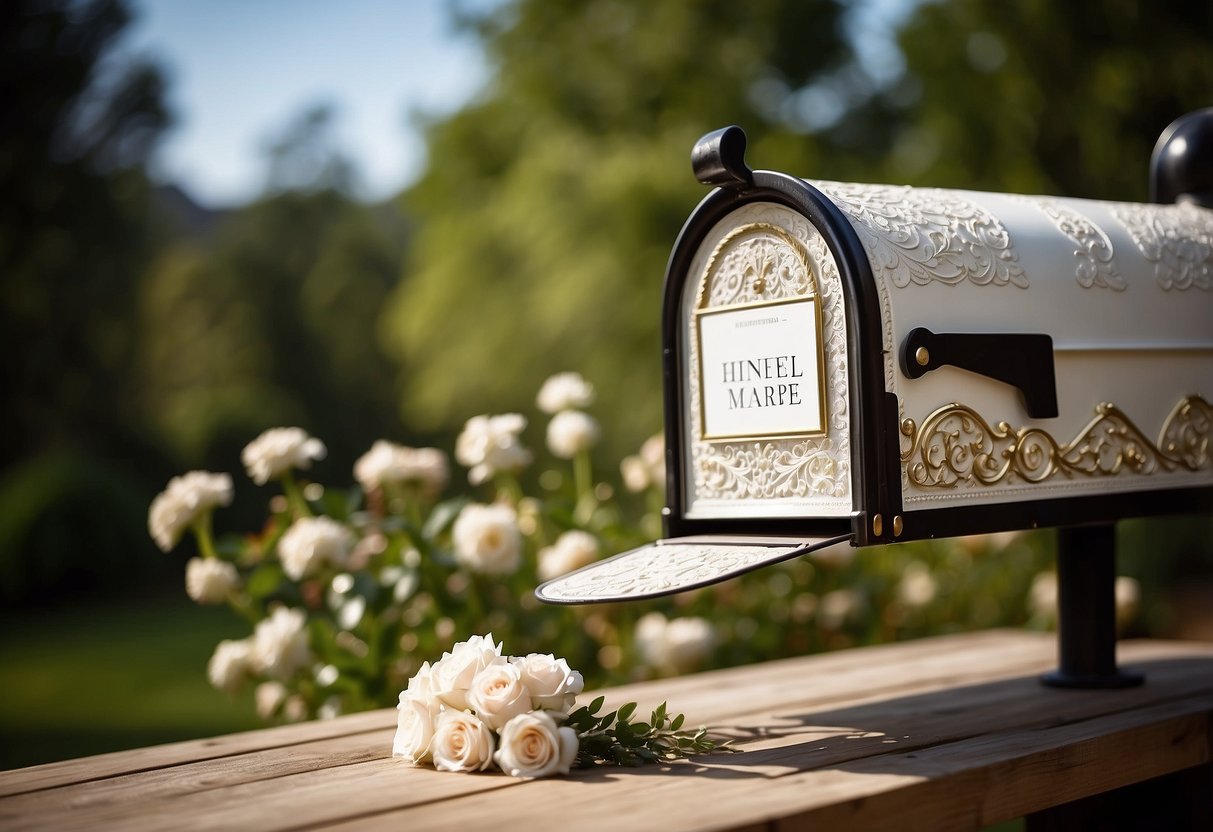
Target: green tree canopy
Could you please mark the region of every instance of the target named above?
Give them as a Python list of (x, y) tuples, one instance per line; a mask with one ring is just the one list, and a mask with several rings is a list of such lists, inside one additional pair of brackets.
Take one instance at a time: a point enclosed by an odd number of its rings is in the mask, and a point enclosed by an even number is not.
[(784, 102), (822, 73), (847, 65), (853, 57), (841, 30), (843, 9), (831, 0), (771, 0), (742, 4), (720, 0), (668, 3), (521, 0), (474, 20), (496, 73), (478, 102), (428, 128), (429, 166), (422, 180), (406, 194), (405, 205), (417, 224), (401, 285), (383, 319), (384, 337), (403, 364), (402, 408), (406, 417), (425, 427), (456, 425), (476, 412), (531, 408), (535, 392), (546, 375), (563, 370), (579, 370), (600, 389), (600, 411), (609, 421), (608, 447), (619, 454), (659, 428), (661, 420), (658, 326), (663, 268), (678, 227), (705, 192), (689, 172), (689, 149), (701, 134), (730, 123), (745, 124), (755, 160), (820, 171), (821, 142), (792, 132), (780, 110)]

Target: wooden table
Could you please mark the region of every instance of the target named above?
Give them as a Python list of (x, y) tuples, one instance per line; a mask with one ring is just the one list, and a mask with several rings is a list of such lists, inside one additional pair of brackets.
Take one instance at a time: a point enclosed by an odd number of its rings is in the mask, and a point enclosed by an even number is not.
[(667, 766), (580, 771), (567, 778), (522, 782), (498, 773), (471, 775), (412, 768), (390, 757), (394, 710), (103, 755), (0, 773), (0, 829), (244, 829), (545, 830), (868, 829), (971, 829), (1029, 815), (1029, 828), (1078, 828), (1073, 820), (1110, 814), (1133, 827), (1132, 812), (1148, 807), (1151, 828), (1213, 827), (1213, 644), (1126, 642), (1119, 647), (1120, 663), (1148, 674), (1145, 686), (1112, 692), (1045, 689), (1036, 676), (1055, 665), (1055, 639), (1043, 634), (989, 631), (806, 657), (606, 690), (610, 703), (638, 700), (644, 708), (668, 700), (672, 710), (737, 739), (746, 753), (704, 757)]

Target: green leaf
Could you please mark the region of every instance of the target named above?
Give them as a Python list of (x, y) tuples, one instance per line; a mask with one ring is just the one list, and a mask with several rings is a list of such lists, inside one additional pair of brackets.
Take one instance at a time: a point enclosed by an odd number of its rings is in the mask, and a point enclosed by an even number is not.
[(632, 702), (624, 705), (618, 711), (617, 720), (620, 722), (627, 722), (637, 709), (637, 703)]
[(605, 696), (597, 696), (586, 709), (590, 715), (597, 714), (605, 702)]
[(425, 538), (432, 540), (449, 530), (464, 507), (470, 502), (469, 498), (461, 496), (438, 503), (433, 509), (425, 522), (421, 531)]

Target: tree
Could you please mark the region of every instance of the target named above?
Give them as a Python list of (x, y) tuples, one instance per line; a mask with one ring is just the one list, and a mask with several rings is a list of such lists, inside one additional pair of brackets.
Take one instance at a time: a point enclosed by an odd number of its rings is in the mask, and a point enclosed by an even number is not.
[(120, 0), (18, 0), (0, 5), (0, 74), (6, 99), (0, 113), (0, 270), (5, 286), (0, 298), (0, 348), (5, 396), (5, 428), (0, 434), (0, 567), (7, 596), (32, 583), (47, 584), (78, 571), (85, 581), (120, 570), (142, 551), (142, 518), (128, 509), (142, 502), (133, 461), (154, 466), (155, 456), (133, 412), (132, 365), (138, 348), (129, 318), (141, 272), (157, 239), (147, 213), (148, 184), (141, 165), (169, 118), (162, 102), (163, 82), (153, 66), (111, 59), (112, 47), (130, 18)]
[(1159, 133), (1178, 115), (1213, 103), (1213, 5), (1199, 0), (1046, 2), (991, 3), (959, 0), (921, 5), (899, 38), (907, 63), (906, 81), (901, 88), (900, 126), (890, 132), (893, 148), (882, 175), (898, 182), (1122, 200), (1146, 200), (1148, 160)]
[(597, 386), (610, 429), (605, 445), (615, 456), (632, 448), (661, 425), (659, 317), (663, 267), (680, 224), (705, 192), (689, 172), (689, 150), (700, 135), (728, 123), (743, 123), (750, 135), (753, 160), (803, 171), (821, 170), (825, 141), (798, 133), (787, 123), (784, 104), (820, 74), (847, 65), (853, 57), (840, 29), (844, 13), (838, 3), (773, 0), (743, 4), (718, 0), (672, 3), (519, 0), (469, 21), (483, 40), (496, 76), (477, 103), (427, 129), (429, 169), (403, 201), (416, 226), (402, 281), (384, 318), (385, 336), (404, 368), (401, 401), (405, 417), (426, 428), (458, 424), (477, 412), (529, 408), (540, 382), (553, 371), (579, 370)]

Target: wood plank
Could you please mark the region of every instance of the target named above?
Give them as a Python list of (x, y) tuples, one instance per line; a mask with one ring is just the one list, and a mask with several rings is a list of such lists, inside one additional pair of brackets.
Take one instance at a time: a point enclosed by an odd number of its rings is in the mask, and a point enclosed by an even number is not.
[[(1044, 731), (1030, 730), (980, 737), (921, 750), (887, 754), (824, 766), (782, 777), (747, 771), (741, 762), (707, 767), (679, 763), (664, 771), (654, 769), (596, 773), (580, 783), (573, 779), (538, 781), (507, 795), (483, 795), (374, 816), (323, 828), (329, 830), (408, 829), (412, 831), (477, 828), (494, 822), (535, 831), (568, 829), (572, 818), (579, 829), (659, 828), (663, 830), (730, 830), (766, 823), (773, 829), (922, 830), (976, 829), (1070, 798), (1208, 761), (1212, 700), (1187, 700)], [(611, 807), (604, 818), (601, 807)]]
[[(824, 704), (831, 697), (851, 697), (856, 687), (895, 689), (889, 685), (890, 665), (909, 665), (911, 670), (903, 682), (914, 688), (933, 679), (962, 679), (983, 674), (991, 656), (999, 657), (1000, 664), (1013, 671), (1021, 658), (1026, 668), (1052, 655), (1052, 640), (1048, 635), (1002, 630), (947, 636), (763, 663), (762, 675), (774, 678), (797, 674), (806, 660), (812, 661), (821, 680), (811, 688), (814, 700)], [(212, 759), (377, 729), (395, 729), (395, 710), (386, 709), (321, 721), (244, 732), (215, 738), (181, 742), (46, 764), (0, 773), (0, 797), (208, 759)], [(622, 686), (603, 691), (612, 707), (629, 700), (655, 705), (667, 700), (676, 709), (687, 714), (691, 724), (713, 724), (722, 704), (742, 699), (757, 706), (781, 702), (788, 692), (755, 675), (754, 665)]]
[(312, 741), (372, 730), (395, 729), (395, 710), (387, 709), (353, 714), (335, 719), (259, 729), (210, 738), (177, 742), (38, 765), (0, 773), (0, 797), (90, 781), (201, 760), (221, 758), (263, 749), (292, 746)]
[[(784, 661), (614, 689), (612, 700), (639, 700), (647, 708), (665, 699), (696, 722), (730, 726), (748, 738), (746, 755), (702, 759), (666, 770), (581, 772), (564, 781), (522, 783), (501, 775), (462, 776), (410, 768), (388, 758), (395, 711), (387, 710), (329, 722), (269, 730), (269, 737), (243, 740), (248, 749), (217, 757), (209, 746), (194, 749), (205, 758), (191, 763), (185, 748), (147, 749), (163, 763), (142, 774), (86, 778), (97, 782), (40, 791), (19, 802), (0, 800), (0, 825), (9, 828), (158, 828), (169, 822), (176, 828), (288, 828), (356, 819), (358, 823), (408, 824), (428, 812), (485, 805), (497, 819), (548, 794), (544, 789), (569, 787), (587, 798), (588, 826), (614, 825), (615, 815), (603, 816), (601, 804), (688, 802), (713, 806), (719, 779), (778, 782), (809, 771), (976, 738), (993, 730), (1033, 730), (1213, 690), (1213, 647), (1153, 643), (1121, 645), (1122, 662), (1152, 662), (1148, 686), (1129, 692), (1049, 691), (1035, 683), (1035, 674), (1053, 665), (1055, 648), (1051, 636), (1012, 632), (972, 634)], [(345, 725), (363, 727), (360, 718), (376, 721), (364, 736), (330, 732)], [(326, 726), (330, 735), (308, 740), (306, 727)], [(763, 825), (765, 814), (733, 821)], [(127, 751), (120, 768), (142, 755)], [(970, 682), (957, 690), (949, 687), (958, 677)], [(684, 696), (703, 712), (685, 706)]]

